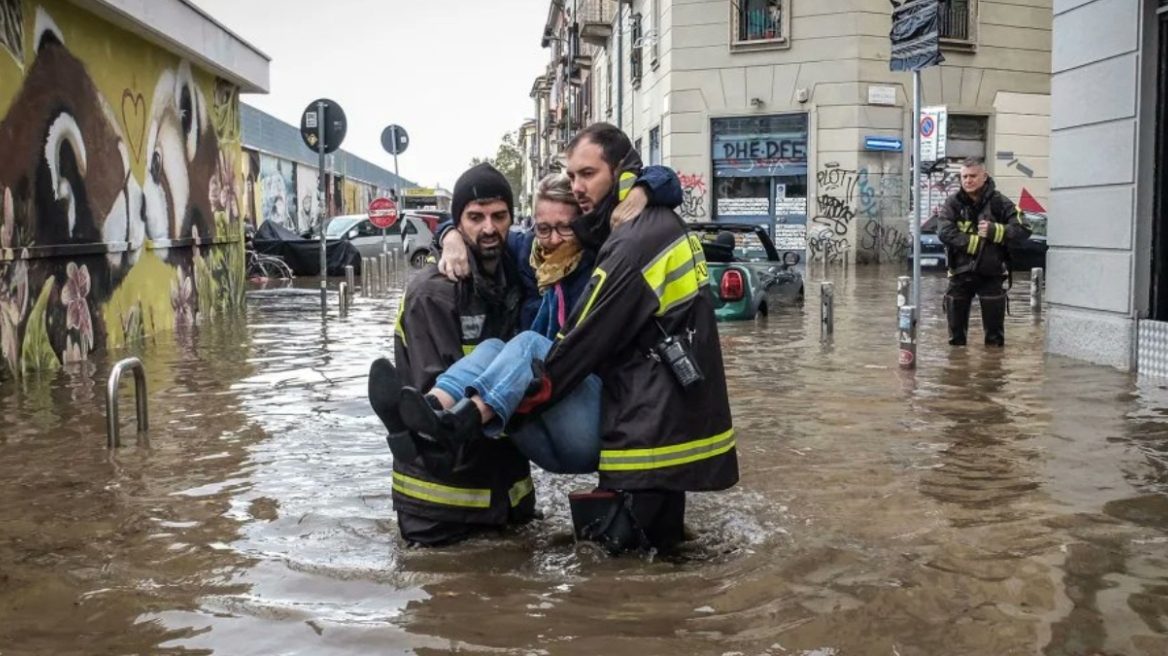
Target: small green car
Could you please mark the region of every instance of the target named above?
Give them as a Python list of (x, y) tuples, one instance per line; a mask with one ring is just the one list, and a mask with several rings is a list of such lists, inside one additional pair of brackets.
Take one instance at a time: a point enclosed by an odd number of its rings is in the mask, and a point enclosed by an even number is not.
[(692, 223), (687, 226), (702, 242), (714, 299), (717, 320), (750, 320), (761, 314), (765, 317), (776, 303), (800, 303), (804, 296), (803, 276), (794, 268), (801, 260), (800, 254), (792, 251), (779, 255), (765, 227), (758, 225), (715, 223)]

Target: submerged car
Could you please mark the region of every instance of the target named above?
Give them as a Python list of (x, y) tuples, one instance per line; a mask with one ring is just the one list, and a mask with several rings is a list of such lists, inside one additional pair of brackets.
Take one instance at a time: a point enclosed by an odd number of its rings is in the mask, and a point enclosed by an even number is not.
[(374, 226), (366, 214), (333, 217), (326, 226), (326, 239), (341, 239), (349, 241), (359, 250), (362, 257), (378, 257), (386, 245), (389, 250), (402, 250), (407, 260), (413, 268), (421, 268), (425, 263), (433, 235), (425, 222), (416, 216), (406, 215), (385, 231), (384, 238), (381, 229)]
[[(686, 225), (702, 243), (714, 299), (717, 320), (750, 320), (759, 315), (766, 316), (777, 304), (801, 302), (804, 296), (803, 275), (795, 269), (801, 260), (801, 254), (791, 251), (779, 254), (772, 241), (766, 227), (757, 225), (716, 223), (691, 223)], [(733, 237), (733, 245), (726, 243)]]

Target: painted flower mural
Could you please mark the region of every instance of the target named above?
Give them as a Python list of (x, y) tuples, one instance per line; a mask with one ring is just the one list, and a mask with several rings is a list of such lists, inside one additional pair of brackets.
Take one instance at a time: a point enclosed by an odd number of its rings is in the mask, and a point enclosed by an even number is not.
[(65, 362), (72, 362), (86, 359), (93, 346), (94, 333), (88, 300), (91, 289), (90, 275), (86, 265), (78, 266), (71, 261), (67, 266), (66, 273), (67, 280), (62, 290), (61, 301), (66, 306), (66, 328), (70, 333), (67, 338), (67, 345)]

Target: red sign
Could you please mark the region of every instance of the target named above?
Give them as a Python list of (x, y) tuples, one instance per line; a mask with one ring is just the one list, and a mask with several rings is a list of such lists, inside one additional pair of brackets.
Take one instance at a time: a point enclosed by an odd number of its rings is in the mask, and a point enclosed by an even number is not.
[(368, 214), (371, 222), (375, 227), (383, 229), (391, 227), (398, 219), (398, 210), (395, 202), (389, 198), (379, 198), (372, 201), (369, 207)]

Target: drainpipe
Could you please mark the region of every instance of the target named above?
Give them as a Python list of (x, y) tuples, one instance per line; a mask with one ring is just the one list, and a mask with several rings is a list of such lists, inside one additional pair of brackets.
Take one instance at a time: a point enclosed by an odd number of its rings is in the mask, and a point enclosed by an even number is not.
[(622, 34), (623, 20), (623, 0), (618, 0), (618, 13), (616, 19), (617, 57), (616, 78), (616, 103), (617, 107), (616, 116), (616, 127), (622, 130), (623, 104), (623, 39)]

